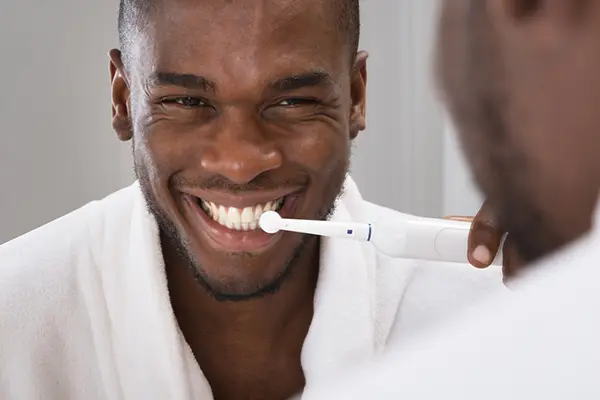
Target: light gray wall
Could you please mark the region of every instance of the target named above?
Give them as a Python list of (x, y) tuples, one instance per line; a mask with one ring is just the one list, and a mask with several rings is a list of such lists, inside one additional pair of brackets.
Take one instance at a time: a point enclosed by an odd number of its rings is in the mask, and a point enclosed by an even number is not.
[(363, 30), (361, 47), (370, 53), (368, 84), (367, 130), (358, 137), (353, 164), (353, 175), (360, 187), (364, 197), (370, 200), (404, 212), (427, 216), (441, 216), (443, 209), (443, 146), (442, 135), (444, 123), (441, 108), (437, 101), (432, 83), (432, 50), (439, 0), (362, 0)]
[[(117, 142), (110, 125), (110, 101), (107, 51), (117, 43), (116, 22), (117, 0), (2, 0), (0, 4), (0, 70), (4, 84), (0, 109), (0, 243), (23, 233), (130, 183), (132, 179), (129, 145)], [(369, 79), (368, 129), (358, 138), (353, 163), (353, 174), (367, 199), (407, 212), (436, 216), (445, 212), (443, 163), (444, 159), (443, 120), (431, 86), (430, 54), (438, 0), (362, 0), (363, 32), (361, 47), (370, 52)]]
[(3, 94), (0, 100), (0, 243), (36, 227), (76, 208), (90, 200), (101, 197), (132, 181), (128, 144), (118, 143), (110, 125), (110, 107), (108, 61), (106, 53), (116, 42), (116, 20), (117, 0), (57, 0), (53, 1), (31, 0), (1, 0), (0, 5), (0, 74), (3, 84)]

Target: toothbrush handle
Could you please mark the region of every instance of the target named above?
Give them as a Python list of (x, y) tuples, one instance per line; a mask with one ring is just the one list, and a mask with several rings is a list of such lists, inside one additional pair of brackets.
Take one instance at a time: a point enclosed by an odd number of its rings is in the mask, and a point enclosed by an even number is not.
[[(375, 224), (373, 225), (372, 244), (391, 257), (401, 258), (460, 263), (468, 263), (467, 253), (468, 245), (468, 240), (471, 224), (467, 222), (452, 221), (430, 218), (418, 218), (405, 221), (401, 226), (393, 227), (387, 227)], [(502, 265), (501, 247), (492, 264), (497, 265)]]
[(282, 219), (281, 230), (322, 236), (344, 238), (366, 241), (370, 240), (371, 228), (370, 224), (362, 223), (343, 223), (327, 221), (302, 220), (292, 219)]

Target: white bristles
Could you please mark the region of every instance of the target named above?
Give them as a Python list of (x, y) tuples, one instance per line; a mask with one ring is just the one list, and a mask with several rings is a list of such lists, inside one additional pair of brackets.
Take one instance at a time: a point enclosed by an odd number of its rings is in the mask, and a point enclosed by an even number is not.
[(278, 213), (274, 211), (267, 211), (260, 216), (259, 223), (260, 228), (267, 233), (271, 234), (275, 234), (281, 229), (281, 225), (282, 219)]

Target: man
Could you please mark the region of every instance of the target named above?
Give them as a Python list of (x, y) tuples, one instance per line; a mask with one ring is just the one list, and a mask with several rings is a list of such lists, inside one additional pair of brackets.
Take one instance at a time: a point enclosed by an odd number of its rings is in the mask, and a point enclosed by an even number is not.
[(347, 173), (352, 140), (365, 128), (366, 53), (358, 51), (358, 0), (178, 1), (122, 1), (119, 22), (122, 49), (110, 51), (113, 124), (119, 139), (132, 142), (138, 183), (0, 247), (0, 398), (155, 399), (282, 399), (331, 378), (347, 367), (378, 354), (388, 343), (413, 336), (489, 292), (502, 289), (499, 271), (478, 271), (463, 265), (428, 265), (408, 260), (390, 260), (365, 244), (285, 233), (270, 236), (257, 230), (257, 219), (264, 210), (275, 209), (285, 217), (363, 221), (400, 220), (411, 217), (365, 202)]
[(479, 183), (489, 200), (485, 213), (494, 210), (500, 225), (508, 228), (520, 259), (529, 265), (529, 270), (516, 281), (513, 296), (491, 299), (443, 329), (429, 331), (420, 342), (405, 343), (378, 364), (360, 371), (309, 399), (345, 398), (409, 399), (598, 399), (600, 395), (596, 372), (600, 357), (597, 341), (600, 334), (600, 321), (597, 316), (600, 303), (598, 260), (600, 256), (600, 114), (597, 109), (600, 98), (600, 3), (596, 1), (450, 0), (444, 2), (439, 40), (439, 76), (446, 100), (456, 123), (470, 163)]

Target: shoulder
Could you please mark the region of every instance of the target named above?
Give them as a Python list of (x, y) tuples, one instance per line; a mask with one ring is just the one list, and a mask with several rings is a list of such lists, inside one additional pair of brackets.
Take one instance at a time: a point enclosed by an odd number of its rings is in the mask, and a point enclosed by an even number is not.
[(390, 208), (367, 201), (361, 197), (352, 199), (353, 203), (351, 207), (349, 207), (352, 214), (355, 220), (359, 220), (373, 222), (379, 220), (389, 222), (417, 219), (419, 217), (409, 214), (400, 212)]
[[(507, 290), (502, 283), (502, 275), (499, 268), (491, 268), (487, 270), (478, 270), (467, 264), (456, 264), (392, 258), (378, 251), (373, 246), (364, 246), (365, 252), (371, 255), (368, 259), (374, 264), (373, 272), (375, 283), (374, 287), (376, 303), (376, 313), (378, 321), (378, 343), (385, 343), (395, 339), (399, 336), (417, 335), (421, 330), (433, 325), (474, 304), (491, 292)], [(343, 202), (353, 221), (392, 224), (420, 217), (400, 212), (365, 200), (352, 179), (348, 178), (345, 185)]]
[(502, 284), (502, 273), (500, 267), (493, 267), (483, 270), (479, 270), (466, 264), (427, 262), (419, 262), (415, 267), (411, 281), (407, 288), (401, 305), (396, 316), (396, 334), (403, 334), (408, 331), (414, 334), (453, 317), (474, 306), (487, 297), (498, 292), (506, 293), (508, 289)]
[[(392, 340), (397, 336), (417, 335), (421, 330), (437, 324), (474, 305), (487, 296), (498, 291), (503, 292), (507, 290), (503, 285), (501, 267), (491, 267), (485, 270), (479, 270), (467, 264), (432, 262), (390, 258), (380, 254), (376, 254), (379, 289), (388, 292), (387, 301), (398, 301), (390, 334)], [(419, 218), (365, 201), (362, 217), (371, 221), (384, 221), (391, 223)]]
[[(30, 391), (19, 393), (36, 399), (40, 391), (67, 390), (78, 390), (83, 394), (100, 377), (94, 351), (88, 352), (99, 344), (93, 331), (101, 329), (104, 297), (101, 263), (97, 263), (97, 254), (102, 253), (105, 240), (119, 240), (118, 224), (127, 225), (127, 215), (131, 213), (136, 196), (136, 188), (132, 186), (111, 195), (102, 200), (93, 202), (31, 232), (0, 246), (0, 376), (0, 381), (13, 382), (14, 389)], [(80, 370), (79, 379), (73, 382), (67, 373)]]
[(70, 213), (23, 235), (4, 244), (0, 245), (0, 274), (5, 274), (10, 271), (21, 270), (31, 268), (43, 269), (55, 263), (63, 264), (68, 259), (78, 254), (87, 247), (98, 243), (102, 238), (92, 237), (92, 233), (97, 234), (105, 224), (110, 223), (131, 212), (135, 198), (137, 187), (133, 185), (112, 194), (101, 200), (93, 201)]
[(96, 280), (98, 264), (95, 259), (97, 254), (102, 252), (103, 242), (110, 237), (105, 226), (119, 220), (124, 221), (121, 214), (130, 213), (135, 196), (136, 187), (132, 186), (108, 196), (102, 200), (92, 202), (60, 218), (0, 246), (0, 316), (4, 332), (11, 331), (5, 327), (13, 323), (15, 328), (25, 323), (30, 324), (38, 322), (37, 317), (48, 320), (66, 310), (60, 307), (76, 307), (77, 300), (83, 292), (88, 278)]

